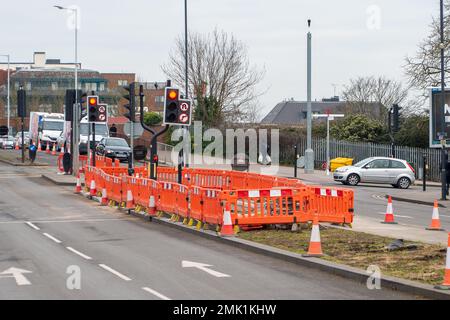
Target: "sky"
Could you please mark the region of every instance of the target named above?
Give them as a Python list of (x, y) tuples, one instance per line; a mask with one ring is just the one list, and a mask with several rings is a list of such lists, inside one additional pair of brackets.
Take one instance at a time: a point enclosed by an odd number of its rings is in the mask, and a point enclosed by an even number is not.
[[(383, 76), (407, 83), (403, 68), (406, 56), (415, 54), (419, 42), (428, 35), (432, 16), (439, 14), (439, 0), (294, 0), (188, 0), (188, 22), (190, 30), (207, 34), (216, 28), (231, 33), (246, 45), (250, 64), (265, 70), (265, 76), (257, 89), (266, 93), (260, 97), (261, 114), (265, 115), (279, 102), (285, 99), (306, 100), (306, 49), (307, 19), (313, 20), (311, 27), (313, 46), (313, 77), (312, 90), (313, 100), (340, 94), (344, 86), (350, 79), (360, 76)], [(85, 68), (106, 72), (135, 72), (141, 81), (166, 81), (160, 66), (168, 61), (168, 54), (174, 47), (174, 39), (184, 33), (184, 0), (50, 0), (17, 0), (3, 2), (0, 32), (0, 54), (10, 54), (12, 61), (31, 61), (33, 51), (46, 51), (48, 58), (60, 59), (64, 62), (74, 62), (74, 33), (70, 26), (70, 19), (65, 12), (55, 9), (53, 5), (80, 7), (79, 60)]]

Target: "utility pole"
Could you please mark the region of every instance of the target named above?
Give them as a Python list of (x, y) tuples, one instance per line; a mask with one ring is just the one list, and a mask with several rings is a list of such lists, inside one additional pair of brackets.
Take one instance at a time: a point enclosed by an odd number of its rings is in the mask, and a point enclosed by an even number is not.
[(445, 70), (444, 51), (445, 47), (444, 36), (444, 1), (440, 0), (440, 41), (441, 69), (441, 122), (441, 131), (442, 138), (441, 142), (442, 146), (441, 157), (441, 199), (446, 200), (447, 191), (446, 188), (446, 165), (447, 167), (446, 158), (446, 152), (445, 148), (446, 136), (445, 109)]
[[(312, 97), (311, 90), (312, 72), (312, 68), (311, 64), (312, 56), (311, 57), (312, 51), (311, 47), (312, 41), (312, 35), (310, 31), (308, 31), (307, 36), (307, 148), (305, 152), (305, 174), (314, 173), (314, 152), (312, 149)], [(308, 28), (310, 28), (311, 20), (308, 20)]]
[[(189, 95), (188, 90), (189, 92), (188, 77), (188, 25), (187, 18), (188, 20), (187, 9), (187, 0), (184, 1), (185, 21), (185, 99), (189, 99)], [(183, 162), (186, 167), (189, 167), (188, 158), (189, 155), (184, 155), (184, 149), (183, 147), (180, 151), (180, 159), (183, 159), (182, 163), (183, 165)], [(188, 127), (184, 126), (183, 127), (183, 133), (184, 135), (183, 140), (184, 142), (188, 134)]]

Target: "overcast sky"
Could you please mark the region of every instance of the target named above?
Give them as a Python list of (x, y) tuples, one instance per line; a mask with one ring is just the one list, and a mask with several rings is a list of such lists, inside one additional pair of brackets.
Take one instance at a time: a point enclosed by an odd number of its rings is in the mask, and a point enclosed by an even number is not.
[[(232, 33), (247, 45), (251, 63), (267, 70), (259, 89), (268, 91), (260, 100), (264, 115), (278, 102), (291, 97), (297, 100), (306, 100), (306, 47), (307, 19), (312, 19), (313, 47), (313, 98), (317, 100), (334, 95), (333, 84), (338, 84), (337, 95), (349, 79), (361, 75), (383, 75), (397, 80), (406, 81), (402, 68), (405, 56), (414, 54), (418, 43), (428, 34), (431, 17), (439, 12), (439, 0), (288, 0), (189, 0), (189, 29), (207, 33), (216, 27)], [(0, 34), (0, 53), (10, 53), (13, 61), (31, 61), (33, 51), (46, 51), (48, 58), (60, 58), (64, 61), (73, 61), (73, 31), (67, 27), (67, 15), (51, 6), (56, 4), (65, 6), (76, 5), (81, 8), (81, 28), (79, 38), (79, 59), (84, 68), (96, 69), (102, 72), (134, 72), (144, 81), (164, 81), (165, 77), (159, 66), (167, 61), (168, 52), (173, 48), (173, 40), (184, 31), (184, 0), (87, 0), (47, 1), (18, 0), (14, 1), (3, 1)]]

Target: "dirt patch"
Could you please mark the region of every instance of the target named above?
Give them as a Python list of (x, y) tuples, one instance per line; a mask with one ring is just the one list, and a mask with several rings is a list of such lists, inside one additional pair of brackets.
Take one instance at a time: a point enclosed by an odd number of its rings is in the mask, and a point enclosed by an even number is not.
[[(366, 270), (369, 265), (377, 265), (383, 274), (434, 285), (442, 283), (444, 274), (446, 252), (446, 248), (441, 246), (409, 241), (404, 242), (405, 246), (415, 244), (418, 248), (414, 250), (407, 250), (389, 251), (384, 248), (395, 239), (335, 228), (326, 228), (321, 231), (322, 249), (325, 255), (322, 259), (362, 269)], [(241, 238), (301, 254), (307, 252), (310, 238), (310, 231), (292, 232), (288, 230), (271, 230), (266, 229), (243, 232), (239, 234)]]

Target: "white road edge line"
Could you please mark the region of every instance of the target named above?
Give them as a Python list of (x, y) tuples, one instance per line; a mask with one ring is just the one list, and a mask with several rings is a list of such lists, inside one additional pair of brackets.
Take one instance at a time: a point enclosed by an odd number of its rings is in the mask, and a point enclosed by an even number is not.
[(59, 244), (63, 242), (61, 241), (47, 233), (43, 233), (43, 235), (55, 242)]
[(68, 250), (78, 255), (87, 260), (92, 260), (92, 258), (76, 250), (71, 247), (66, 247)]
[[(414, 219), (413, 217), (409, 216), (400, 215), (394, 214), (394, 217), (397, 217), (410, 219)], [(379, 212), (377, 213), (380, 215), (384, 215), (387, 213)]]
[(36, 230), (40, 230), (40, 228), (35, 225), (34, 224), (30, 222), (26, 222), (27, 225)]
[(99, 264), (100, 267), (106, 270), (122, 279), (126, 281), (131, 281), (132, 279), (122, 274), (115, 270), (104, 264)]
[(141, 288), (145, 291), (150, 293), (163, 300), (171, 300), (171, 299), (152, 289), (147, 287), (145, 287)]

